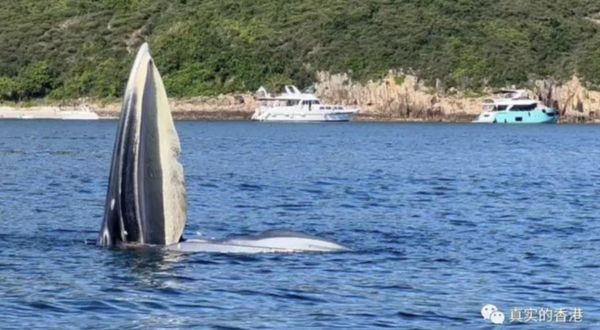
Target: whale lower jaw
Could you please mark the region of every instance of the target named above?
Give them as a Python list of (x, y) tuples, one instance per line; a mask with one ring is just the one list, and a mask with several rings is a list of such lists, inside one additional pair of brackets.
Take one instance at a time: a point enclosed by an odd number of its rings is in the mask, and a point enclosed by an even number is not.
[(175, 244), (169, 245), (165, 247), (168, 251), (190, 252), (225, 253), (242, 253), (246, 254), (259, 253), (290, 253), (313, 252), (335, 252), (348, 250), (346, 247), (330, 241), (317, 238), (298, 233), (286, 232), (286, 234), (279, 236), (272, 231), (256, 236), (242, 236), (224, 240), (209, 240), (193, 239)]

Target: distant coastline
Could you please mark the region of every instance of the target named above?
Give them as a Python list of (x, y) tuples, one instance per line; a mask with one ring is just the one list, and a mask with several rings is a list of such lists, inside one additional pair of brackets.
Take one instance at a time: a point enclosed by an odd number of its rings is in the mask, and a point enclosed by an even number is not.
[[(53, 104), (30, 104), (0, 104), (0, 120), (37, 119), (63, 119), (60, 112), (76, 112), (90, 111), (98, 114), (100, 120), (113, 120), (118, 119), (120, 112), (120, 104), (95, 102), (78, 104), (77, 101), (69, 101), (67, 105)], [(184, 100), (171, 100), (171, 107), (172, 113), (175, 120), (204, 121), (250, 121), (255, 108), (246, 107), (242, 104), (218, 105), (212, 102), (208, 104), (200, 104), (196, 101)], [(476, 118), (477, 114), (467, 113), (445, 113), (437, 111), (419, 112), (407, 115), (390, 113), (383, 111), (363, 111), (354, 116), (353, 122), (410, 122), (449, 123), (470, 123)], [(577, 123), (598, 124), (600, 120), (587, 116), (563, 116), (558, 123)]]
[[(492, 97), (492, 89), (475, 94), (471, 92), (452, 90), (446, 91), (427, 86), (417, 77), (390, 71), (387, 77), (381, 80), (364, 83), (354, 81), (345, 74), (331, 74), (321, 71), (314, 86), (316, 95), (328, 104), (340, 104), (358, 108), (360, 112), (354, 117), (353, 121), (364, 122), (448, 122), (465, 123), (473, 121), (481, 112), (483, 101)], [(532, 81), (530, 88), (525, 89), (530, 97), (558, 110), (561, 115), (559, 123), (600, 123), (600, 92), (586, 88), (576, 76), (566, 82), (558, 83), (547, 80)], [(175, 120), (249, 120), (258, 105), (254, 96), (248, 92), (223, 95), (186, 98), (170, 98), (170, 105)], [(121, 106), (119, 99), (101, 100), (83, 98), (73, 100), (51, 101), (44, 99), (18, 103), (0, 103), (0, 119), (36, 119), (60, 119), (61, 112), (93, 111), (102, 119), (111, 119), (118, 118)]]
[[(222, 96), (218, 98), (202, 99), (171, 99), (170, 103), (173, 116), (175, 120), (221, 121), (241, 121), (250, 120), (256, 105), (250, 95), (237, 95), (235, 96)], [(117, 102), (108, 102), (84, 100), (71, 100), (49, 105), (41, 101), (18, 104), (0, 104), (0, 120), (7, 119), (62, 119), (59, 113), (64, 112), (92, 111), (98, 115), (100, 120), (113, 120), (119, 117), (121, 104)], [(464, 113), (460, 114), (424, 113), (417, 113), (410, 116), (405, 116), (388, 112), (372, 111), (362, 111), (353, 117), (354, 122), (446, 122), (467, 123), (475, 119), (477, 115)]]

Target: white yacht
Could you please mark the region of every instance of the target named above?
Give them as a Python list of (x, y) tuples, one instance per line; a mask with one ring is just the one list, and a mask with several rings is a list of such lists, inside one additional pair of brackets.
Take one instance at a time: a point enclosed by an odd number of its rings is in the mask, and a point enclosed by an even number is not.
[(257, 93), (257, 99), (260, 105), (255, 111), (251, 120), (264, 121), (318, 121), (322, 122), (335, 121), (350, 121), (354, 115), (359, 110), (347, 108), (341, 105), (331, 105), (321, 104), (320, 100), (313, 94), (300, 92), (296, 86), (288, 85), (285, 88), (285, 92), (277, 96), (270, 96), (262, 86)]

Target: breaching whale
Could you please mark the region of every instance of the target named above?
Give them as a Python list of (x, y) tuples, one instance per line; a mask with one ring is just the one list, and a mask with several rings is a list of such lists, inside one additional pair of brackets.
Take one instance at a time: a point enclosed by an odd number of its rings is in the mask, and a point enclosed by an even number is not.
[(334, 242), (299, 233), (283, 231), (270, 231), (254, 236), (237, 236), (222, 240), (182, 239), (187, 217), (187, 203), (183, 168), (178, 159), (181, 150), (179, 140), (171, 114), (165, 89), (160, 74), (153, 61), (148, 45), (144, 43), (139, 50), (133, 65), (126, 88), (114, 147), (103, 221), (97, 244), (105, 247), (152, 246), (163, 246), (167, 249), (185, 252), (257, 253), (266, 252), (321, 252), (346, 250), (346, 248)]

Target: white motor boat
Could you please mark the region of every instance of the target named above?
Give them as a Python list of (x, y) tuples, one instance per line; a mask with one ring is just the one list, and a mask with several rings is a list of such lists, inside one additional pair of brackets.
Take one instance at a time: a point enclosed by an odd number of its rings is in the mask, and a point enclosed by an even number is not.
[(528, 123), (533, 124), (548, 123), (553, 124), (557, 122), (559, 118), (559, 111), (545, 106), (534, 100), (530, 99), (525, 91), (519, 90), (502, 90), (494, 94), (500, 95), (494, 99), (484, 101), (483, 106), (483, 111), (473, 123), (500, 123), (513, 124)]
[(296, 86), (288, 85), (285, 88), (285, 92), (277, 96), (270, 96), (262, 86), (257, 93), (258, 95), (257, 99), (260, 105), (255, 111), (251, 120), (264, 121), (294, 121), (305, 122), (314, 121), (323, 122), (338, 121), (336, 122), (350, 121), (354, 115), (359, 110), (347, 108), (341, 105), (333, 105), (321, 104), (320, 100), (313, 94), (300, 92)]

